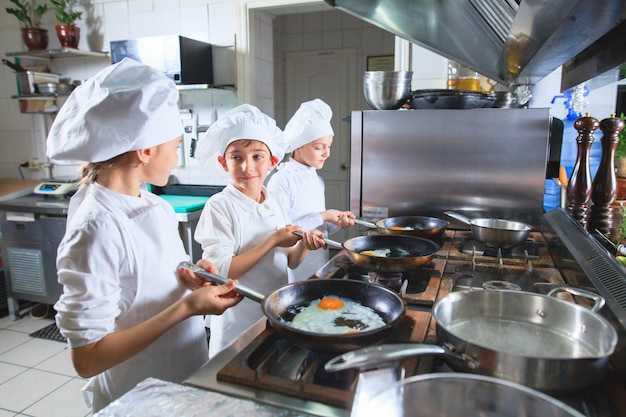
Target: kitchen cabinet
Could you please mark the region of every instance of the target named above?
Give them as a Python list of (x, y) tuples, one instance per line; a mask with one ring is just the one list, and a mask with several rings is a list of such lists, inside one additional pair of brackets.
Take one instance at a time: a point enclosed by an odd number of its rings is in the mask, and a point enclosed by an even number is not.
[[(41, 51), (32, 51), (10, 52), (5, 54), (5, 56), (14, 58), (16, 62), (28, 68), (41, 66), (42, 70), (50, 70), (48, 71), (55, 74), (55, 63), (61, 60), (65, 60), (81, 58), (93, 59), (110, 60), (108, 52), (97, 52), (68, 48), (61, 49), (53, 49)], [(21, 113), (56, 113), (64, 101), (68, 94), (50, 93), (34, 93), (30, 91), (26, 94), (20, 89), (18, 84), (18, 94), (10, 97), (18, 100)]]

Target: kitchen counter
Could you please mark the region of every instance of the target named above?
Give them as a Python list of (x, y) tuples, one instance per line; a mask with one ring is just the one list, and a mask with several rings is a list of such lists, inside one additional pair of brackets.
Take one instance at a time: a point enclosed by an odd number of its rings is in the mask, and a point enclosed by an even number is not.
[(153, 378), (147, 378), (123, 396), (95, 414), (94, 417), (120, 417), (133, 416), (137, 417), (186, 416), (227, 416), (225, 415), (256, 417), (274, 417), (307, 416), (307, 414), (293, 412), (289, 410), (228, 396), (222, 394), (173, 383)]
[(24, 196), (30, 194), (33, 190), (35, 186), (42, 182), (39, 180), (32, 180), (12, 179), (0, 178), (0, 201), (4, 200), (8, 200)]

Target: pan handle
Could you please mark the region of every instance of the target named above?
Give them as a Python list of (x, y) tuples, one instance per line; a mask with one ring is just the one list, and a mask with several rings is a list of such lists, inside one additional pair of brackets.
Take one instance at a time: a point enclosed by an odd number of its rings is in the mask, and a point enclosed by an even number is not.
[(450, 211), (445, 211), (444, 213), (449, 216), (461, 221), (469, 225), (471, 225), (471, 219), (458, 213)]
[(324, 369), (327, 371), (333, 372), (353, 368), (363, 368), (387, 362), (397, 361), (415, 356), (436, 355), (446, 354), (448, 351), (441, 346), (435, 345), (408, 343), (402, 344), (390, 344), (366, 347), (345, 353), (332, 359), (325, 364)]
[(354, 221), (357, 224), (371, 228), (376, 229), (377, 229), (377, 226), (373, 223), (355, 218), (350, 220)]
[[(324, 242), (329, 246), (333, 247), (337, 249), (343, 249), (343, 247), (341, 243), (335, 241), (330, 239), (324, 238)], [(303, 236), (303, 232), (299, 231), (295, 231), (297, 232), (294, 232), (292, 233), (298, 236), (301, 237)]]
[[(178, 268), (188, 268), (192, 270), (195, 274), (204, 279), (208, 281), (214, 282), (218, 284), (223, 284), (229, 282), (229, 278), (224, 277), (216, 274), (211, 273), (200, 267), (190, 262), (182, 261), (184, 262), (179, 263)], [(264, 295), (258, 292), (240, 284), (236, 284), (234, 288), (237, 292), (244, 296), (260, 303), (265, 297)]]
[(555, 297), (557, 293), (562, 292), (567, 292), (573, 295), (580, 296), (593, 300), (594, 302), (593, 306), (589, 309), (593, 312), (597, 312), (604, 306), (606, 302), (604, 298), (599, 295), (583, 289), (563, 286), (554, 288), (547, 293), (547, 296), (551, 297)]

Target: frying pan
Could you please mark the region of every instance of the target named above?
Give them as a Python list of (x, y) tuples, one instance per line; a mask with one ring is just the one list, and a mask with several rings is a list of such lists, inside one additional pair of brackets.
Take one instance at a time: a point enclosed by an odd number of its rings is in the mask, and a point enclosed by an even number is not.
[(14, 63), (8, 60), (3, 58), (2, 61), (5, 65), (17, 72), (25, 72), (28, 71), (19, 64)]
[(482, 218), (470, 219), (460, 214), (450, 211), (444, 213), (471, 226), (472, 234), (474, 238), (488, 246), (492, 246), (502, 248), (510, 248), (521, 244), (525, 242), (532, 227), (525, 223), (508, 220), (488, 218)]
[[(327, 352), (345, 352), (378, 343), (386, 339), (403, 318), (405, 313), (404, 305), (400, 296), (384, 287), (359, 281), (340, 279), (312, 279), (294, 283), (282, 287), (265, 296), (240, 284), (235, 285), (235, 290), (241, 294), (253, 300), (261, 303), (262, 310), (272, 328), (279, 334), (299, 346), (316, 351)], [(305, 331), (289, 326), (290, 322), (299, 309), (308, 305), (313, 301), (329, 295), (338, 296), (357, 301), (363, 305), (371, 308), (382, 317), (386, 324), (382, 327), (369, 331), (351, 334), (329, 334)], [(227, 282), (228, 278), (213, 274), (188, 262), (181, 262), (178, 268), (189, 268), (199, 276), (207, 280), (220, 284)]]
[(373, 223), (358, 219), (352, 219), (356, 223), (368, 227), (376, 229), (380, 233), (385, 234), (408, 235), (426, 238), (436, 238), (442, 236), (450, 222), (436, 218), (421, 216), (401, 216), (382, 219)]
[[(340, 249), (345, 249), (347, 256), (355, 264), (371, 271), (401, 272), (414, 268), (420, 268), (430, 263), (441, 247), (433, 241), (415, 236), (383, 234), (370, 236), (360, 236), (346, 240), (343, 244), (329, 239), (324, 239), (327, 245)], [(382, 251), (389, 250), (389, 256), (375, 256), (366, 254), (362, 252)], [(301, 231), (295, 233), (301, 236)]]
[[(614, 352), (618, 339), (616, 331), (604, 317), (596, 313), (604, 304), (604, 299), (596, 294), (574, 288), (560, 287), (552, 290), (546, 295), (509, 290), (465, 291), (453, 292), (440, 299), (433, 307), (432, 314), (437, 323), (436, 332), (438, 345), (392, 344), (349, 352), (332, 359), (324, 366), (327, 371), (335, 371), (423, 355), (443, 355), (452, 368), (468, 372), (497, 377), (540, 390), (555, 392), (581, 389), (602, 381), (606, 374), (609, 356)], [(563, 291), (593, 299), (595, 303), (591, 309), (557, 298), (556, 294)]]

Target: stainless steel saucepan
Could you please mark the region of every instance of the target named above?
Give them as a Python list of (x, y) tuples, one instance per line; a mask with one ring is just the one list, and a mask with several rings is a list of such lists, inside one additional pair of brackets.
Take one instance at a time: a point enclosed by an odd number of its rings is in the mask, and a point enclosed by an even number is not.
[(471, 219), (458, 213), (450, 211), (444, 213), (471, 226), (472, 234), (474, 238), (488, 246), (492, 246), (502, 248), (508, 248), (520, 245), (525, 242), (532, 228), (531, 226), (525, 223), (514, 221), (501, 219), (487, 218), (479, 218)]
[[(442, 355), (453, 369), (501, 378), (536, 389), (549, 392), (576, 390), (601, 382), (607, 373), (609, 356), (614, 352), (618, 341), (617, 332), (607, 320), (597, 313), (604, 303), (604, 299), (596, 294), (570, 287), (558, 287), (545, 295), (526, 292), (503, 290), (481, 291), (461, 291), (448, 294), (434, 305), (432, 313), (436, 323), (437, 345), (415, 344), (389, 344), (348, 352), (329, 361), (324, 367), (328, 372), (357, 367), (366, 368), (376, 364), (422, 355)], [(591, 309), (556, 298), (556, 294), (563, 291), (593, 299), (595, 303)]]

